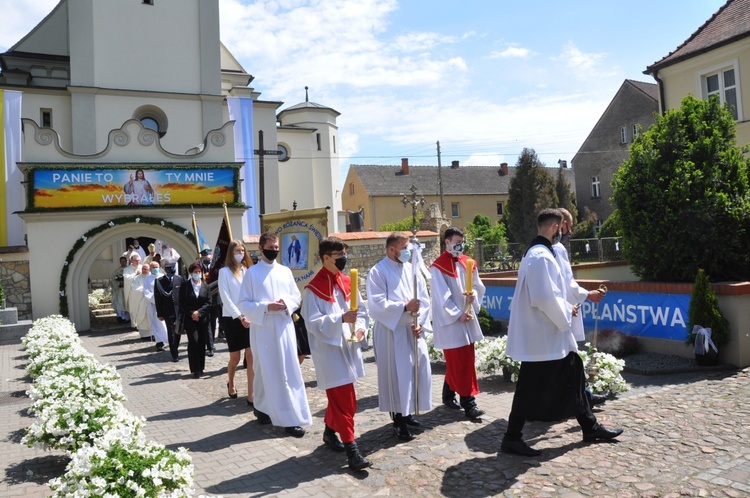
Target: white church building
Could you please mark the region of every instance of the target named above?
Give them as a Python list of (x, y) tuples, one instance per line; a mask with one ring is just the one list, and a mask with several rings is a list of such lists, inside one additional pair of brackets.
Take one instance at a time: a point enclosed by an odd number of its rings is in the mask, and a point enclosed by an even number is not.
[(159, 239), (173, 246), (188, 264), (197, 253), (191, 212), (210, 245), (214, 244), (227, 205), (234, 239), (260, 234), (259, 214), (329, 206), (328, 231), (337, 233), (341, 203), (335, 110), (309, 101), (305, 90), (305, 101), (281, 110), (283, 102), (263, 99), (250, 85), (253, 79), (220, 41), (219, 0), (62, 0), (31, 32), (0, 56), (0, 104), (3, 116), (0, 147), (0, 280), (5, 288), (8, 306), (18, 306), (21, 318), (37, 318), (57, 313), (67, 314), (80, 331), (90, 327), (87, 299), (89, 279), (110, 277), (132, 238)]

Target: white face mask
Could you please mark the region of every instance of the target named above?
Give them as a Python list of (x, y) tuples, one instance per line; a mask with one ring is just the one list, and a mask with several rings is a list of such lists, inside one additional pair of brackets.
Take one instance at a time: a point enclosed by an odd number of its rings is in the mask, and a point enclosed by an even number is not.
[(234, 258), (237, 263), (241, 263), (244, 259), (245, 255), (241, 253), (239, 254), (234, 254)]
[(453, 257), (458, 258), (463, 252), (464, 248), (464, 244), (461, 242), (458, 243), (453, 245), (453, 246), (448, 248), (448, 251)]
[(408, 247), (401, 250), (399, 255), (397, 259), (402, 263), (405, 263), (411, 260), (411, 251)]
[(195, 273), (191, 274), (191, 277), (194, 282), (199, 282), (201, 279), (201, 274), (199, 273)]

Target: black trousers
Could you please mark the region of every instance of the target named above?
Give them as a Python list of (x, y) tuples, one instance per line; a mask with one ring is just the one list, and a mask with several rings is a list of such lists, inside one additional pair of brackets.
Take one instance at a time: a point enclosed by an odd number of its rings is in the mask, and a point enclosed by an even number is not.
[(179, 346), (181, 339), (180, 335), (175, 329), (175, 316), (168, 316), (163, 318), (168, 332), (169, 348), (171, 355), (173, 359), (178, 359), (178, 354)]
[(527, 420), (560, 421), (575, 416), (583, 431), (588, 433), (597, 427), (597, 420), (591, 409), (585, 390), (585, 373), (582, 361), (576, 352), (571, 352), (564, 359), (539, 362), (522, 362), (505, 437), (509, 440), (521, 440), (522, 430)]
[(206, 340), (210, 330), (207, 323), (203, 322), (195, 322), (192, 326), (185, 331), (188, 339), (188, 355), (190, 370), (191, 373), (203, 372), (205, 368), (205, 358)]

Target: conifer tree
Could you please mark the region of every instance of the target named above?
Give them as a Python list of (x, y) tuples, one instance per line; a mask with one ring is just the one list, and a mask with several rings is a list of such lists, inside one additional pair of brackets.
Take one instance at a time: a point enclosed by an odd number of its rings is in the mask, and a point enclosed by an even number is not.
[(538, 158), (534, 150), (525, 148), (519, 157), (515, 176), (511, 179), (509, 187), (509, 196), (507, 204), (508, 226), (514, 240), (524, 246), (528, 245), (537, 233), (536, 217), (539, 211), (545, 208), (559, 208), (558, 196), (555, 190), (555, 181), (548, 169)]

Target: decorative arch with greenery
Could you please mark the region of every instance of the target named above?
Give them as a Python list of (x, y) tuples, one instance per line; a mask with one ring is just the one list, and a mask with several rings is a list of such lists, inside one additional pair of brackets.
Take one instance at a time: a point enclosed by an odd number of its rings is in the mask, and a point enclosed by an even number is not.
[(60, 314), (65, 317), (69, 316), (68, 304), (66, 296), (67, 284), (66, 284), (69, 267), (74, 260), (77, 253), (84, 245), (88, 239), (100, 233), (119, 225), (131, 223), (141, 223), (160, 226), (178, 233), (186, 237), (195, 245), (196, 239), (195, 234), (184, 228), (174, 223), (157, 218), (136, 215), (117, 218), (93, 228), (84, 233), (76, 242), (70, 250), (64, 262), (60, 277), (59, 298), (59, 302)]

